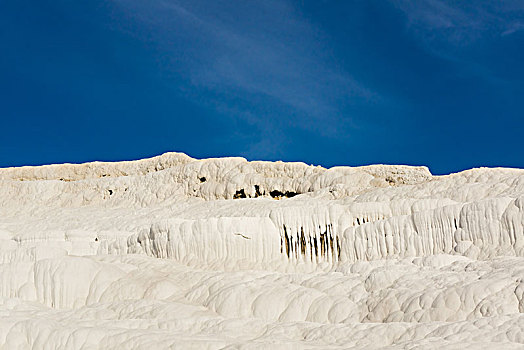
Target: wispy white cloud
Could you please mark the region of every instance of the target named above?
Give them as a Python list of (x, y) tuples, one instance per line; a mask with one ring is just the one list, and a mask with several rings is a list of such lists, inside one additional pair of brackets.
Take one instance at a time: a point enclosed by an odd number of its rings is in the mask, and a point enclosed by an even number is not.
[(493, 37), (510, 34), (521, 29), (524, 18), (524, 2), (507, 0), (501, 1), (463, 1), (439, 0), (421, 0), (417, 1), (401, 0), (391, 0), (398, 8), (404, 12), (408, 20), (408, 28), (416, 31), (428, 40), (436, 40), (445, 41), (453, 45), (467, 45), (486, 37)]
[[(286, 118), (287, 125), (316, 131), (329, 135), (344, 134), (351, 126), (351, 116), (345, 115), (345, 106), (378, 100), (379, 96), (354, 79), (349, 72), (337, 68), (320, 31), (303, 18), (291, 4), (284, 1), (251, 2), (243, 6), (239, 3), (193, 1), (189, 2), (178, 0), (145, 3), (128, 0), (120, 0), (122, 7), (137, 15), (141, 21), (149, 26), (154, 35), (153, 39), (164, 51), (163, 64), (186, 77), (198, 93), (202, 89), (231, 97), (225, 100), (218, 99), (206, 102), (245, 119), (248, 123), (253, 123), (264, 132), (265, 127), (273, 129), (275, 125), (263, 118)], [(271, 115), (269, 110), (262, 116), (252, 116), (258, 111), (248, 111), (242, 106), (230, 106), (232, 96), (240, 99), (257, 98), (283, 106), (293, 112), (286, 115)], [(196, 92), (188, 90), (189, 97)]]
[(524, 29), (524, 21), (516, 21), (518, 22), (513, 22), (506, 30), (501, 33), (501, 36), (505, 36), (510, 35)]
[(477, 76), (494, 85), (503, 85), (508, 83), (492, 71), (489, 66), (468, 50), (478, 44), (485, 42), (494, 42), (504, 37), (524, 29), (524, 2), (508, 0), (502, 1), (463, 1), (439, 0), (420, 0), (416, 1), (402, 0), (391, 0), (392, 3), (404, 13), (407, 20), (406, 25), (407, 30), (418, 40), (420, 46), (424, 48), (428, 53), (460, 66), (460, 71)]

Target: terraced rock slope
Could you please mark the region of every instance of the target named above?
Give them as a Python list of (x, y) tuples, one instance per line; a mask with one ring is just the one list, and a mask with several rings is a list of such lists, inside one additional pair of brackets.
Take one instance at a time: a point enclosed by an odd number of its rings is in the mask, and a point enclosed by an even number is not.
[(249, 162), (239, 157), (197, 160), (180, 153), (169, 153), (156, 157), (137, 161), (55, 165), (0, 169), (0, 349), (396, 349), (524, 349), (524, 169), (480, 168), (444, 176), (432, 176), (426, 167), (392, 166), (338, 167), (327, 169), (299, 163)]

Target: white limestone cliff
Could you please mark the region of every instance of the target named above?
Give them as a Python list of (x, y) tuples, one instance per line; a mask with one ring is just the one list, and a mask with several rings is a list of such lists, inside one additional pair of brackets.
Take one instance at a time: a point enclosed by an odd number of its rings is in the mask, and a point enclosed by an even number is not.
[(246, 348), (357, 348), (426, 349), (430, 348), (515, 349), (524, 347), (524, 170), (496, 168), (473, 169), (445, 176), (433, 176), (426, 167), (377, 165), (326, 169), (299, 163), (248, 161), (242, 158), (194, 159), (179, 153), (169, 153), (149, 159), (110, 163), (100, 162), (0, 169), (0, 349), (47, 349)]

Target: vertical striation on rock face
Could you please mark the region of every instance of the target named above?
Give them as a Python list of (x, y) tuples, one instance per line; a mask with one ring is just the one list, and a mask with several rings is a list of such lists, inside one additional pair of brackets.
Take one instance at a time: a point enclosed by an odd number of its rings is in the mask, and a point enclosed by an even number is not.
[(283, 347), (332, 348), (473, 348), (515, 349), (524, 347), (524, 181), (524, 169), (480, 168), (443, 176), (432, 176), (426, 167), (372, 165), (374, 166), (322, 168), (299, 163), (248, 161), (242, 158), (193, 159), (181, 153), (169, 153), (149, 159), (111, 163), (100, 162), (0, 169), (0, 349), (95, 348), (188, 348), (265, 347), (276, 342)]

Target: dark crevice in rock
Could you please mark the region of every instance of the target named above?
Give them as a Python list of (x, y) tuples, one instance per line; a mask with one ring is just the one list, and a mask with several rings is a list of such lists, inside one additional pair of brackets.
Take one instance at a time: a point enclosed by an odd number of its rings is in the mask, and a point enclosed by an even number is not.
[(255, 198), (260, 197), (258, 196), (262, 196), (262, 192), (261, 194), (259, 185), (256, 185), (254, 186), (255, 190)]
[[(236, 191), (233, 197), (233, 199), (249, 198), (256, 198), (264, 196), (266, 192), (262, 192), (259, 185), (254, 185), (254, 195), (248, 194), (245, 193), (247, 192), (243, 188)], [(289, 191), (283, 192), (282, 192), (278, 190), (274, 190), (268, 193), (273, 199), (289, 198), (293, 197), (299, 194), (299, 193)]]
[(244, 189), (239, 189), (241, 190), (237, 190), (233, 198), (235, 199), (246, 198), (248, 197), (246, 195)]
[(283, 192), (282, 192), (278, 190), (274, 190), (270, 192), (270, 195), (272, 198), (279, 199), (284, 197), (289, 198), (296, 196), (299, 193), (289, 191)]

